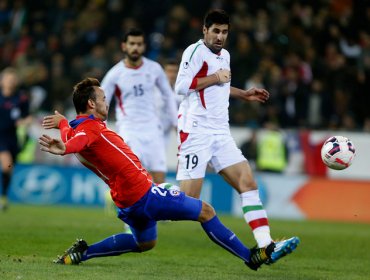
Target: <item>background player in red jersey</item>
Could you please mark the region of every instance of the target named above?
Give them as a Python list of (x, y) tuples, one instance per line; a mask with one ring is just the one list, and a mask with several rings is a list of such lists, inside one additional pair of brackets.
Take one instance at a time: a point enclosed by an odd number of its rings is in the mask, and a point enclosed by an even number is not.
[(152, 183), (152, 179), (150, 175), (142, 166), (139, 160), (118, 134), (107, 128), (104, 122), (108, 112), (104, 91), (100, 88), (100, 84), (96, 79), (88, 78), (74, 86), (73, 101), (77, 114), (77, 118), (69, 123), (61, 114), (45, 117), (43, 124), (45, 128), (59, 127), (63, 141), (44, 134), (39, 139), (42, 151), (58, 155), (75, 153), (83, 164), (94, 172), (108, 184), (111, 190), (112, 198), (118, 208), (118, 217), (131, 227), (132, 234), (119, 233), (89, 246), (84, 240), (80, 239), (60, 257), (55, 262), (59, 264), (78, 264), (82, 261), (97, 257), (112, 256), (130, 252), (141, 252), (149, 250), (155, 246), (157, 237), (157, 229), (156, 224), (158, 220), (189, 220), (198, 221), (211, 240), (244, 261), (250, 268), (255, 270), (263, 264), (270, 264), (289, 253), (295, 248), (299, 240), (295, 240), (276, 250), (255, 249), (250, 250), (241, 243), (234, 233), (225, 227), (219, 220), (213, 208), (208, 204), (200, 200), (187, 196), (182, 192), (175, 190), (168, 190)]

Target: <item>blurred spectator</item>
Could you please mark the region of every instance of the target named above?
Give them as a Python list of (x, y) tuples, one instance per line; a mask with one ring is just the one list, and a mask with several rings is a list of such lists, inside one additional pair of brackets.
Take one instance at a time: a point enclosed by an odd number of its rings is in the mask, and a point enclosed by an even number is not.
[(90, 74), (85, 76), (91, 76), (95, 77), (100, 80), (102, 79), (105, 73), (109, 68), (108, 60), (106, 54), (104, 47), (101, 45), (95, 45), (88, 54), (83, 57), (85, 67), (87, 71), (88, 72), (93, 73), (95, 74)]
[(352, 113), (348, 112), (349, 113), (344, 114), (342, 118), (342, 121), (340, 129), (346, 131), (352, 131), (357, 130), (359, 129), (357, 125), (354, 117)]
[(325, 127), (327, 124), (332, 111), (332, 105), (323, 87), (323, 83), (317, 79), (312, 82), (307, 104), (308, 108), (307, 121), (309, 127), (313, 129), (319, 129)]
[(24, 1), (20, 0), (15, 0), (13, 3), (13, 7), (11, 13), (11, 20), (10, 18), (11, 25), (11, 29), (10, 31), (13, 37), (17, 38), (19, 36), (20, 32), (26, 21), (27, 14), (27, 10)]
[(281, 97), (279, 101), (280, 111), (280, 123), (283, 128), (292, 127), (301, 127), (306, 125), (307, 115), (307, 111), (308, 89), (307, 87), (300, 78), (299, 69), (293, 67), (289, 67), (284, 70), (285, 72), (284, 78), (280, 93)]
[[(243, 87), (246, 81), (258, 77), (271, 94), (269, 102), (259, 108), (260, 115), (256, 115), (253, 108), (244, 107), (230, 99), (230, 125), (262, 125), (266, 117), (275, 119), (270, 113), (277, 114), (280, 126), (285, 128), (306, 126), (322, 129), (343, 127), (346, 116), (351, 115), (355, 123), (352, 127), (356, 130), (360, 129), (370, 115), (367, 105), (370, 101), (370, 45), (369, 41), (370, 7), (368, 0), (314, 1), (256, 1), (248, 0), (222, 1), (197, 1), (197, 10), (191, 9), (195, 1), (142, 0), (132, 1), (106, 0), (78, 1), (66, 0), (48, 1), (0, 0), (0, 70), (12, 65), (17, 68), (28, 87), (40, 86), (46, 91), (47, 98), (41, 109), (50, 110), (54, 103), (63, 103), (65, 98), (61, 91), (62, 81), (57, 86), (53, 84), (62, 74), (63, 80), (74, 83), (88, 74), (100, 77), (106, 71), (106, 67), (119, 61), (120, 53), (117, 43), (125, 32), (134, 27), (143, 29), (148, 35), (147, 57), (163, 62), (170, 58), (179, 60), (185, 46), (201, 37), (202, 15), (211, 8), (222, 8), (230, 12), (233, 27), (228, 48), (234, 54), (231, 63), (233, 86)], [(321, 99), (315, 90), (317, 83), (321, 85), (326, 100), (333, 100), (330, 104), (325, 101), (322, 106), (329, 106), (327, 110), (318, 110), (318, 119), (307, 121), (313, 114), (305, 104), (312, 102), (310, 109), (319, 107), (313, 104)], [(55, 65), (55, 57), (62, 57), (62, 65)], [(324, 122), (319, 125), (319, 118)]]
[[(165, 113), (166, 109), (161, 107), (167, 106), (163, 100), (160, 95), (160, 91), (156, 91), (157, 97), (156, 103), (158, 107), (159, 117), (163, 126), (163, 132), (164, 136), (165, 146), (167, 148), (169, 147), (171, 132), (177, 130), (171, 124), (168, 120)], [(176, 105), (176, 109), (178, 110), (180, 104), (184, 96), (176, 95), (174, 91), (177, 75), (179, 68), (179, 61), (172, 59), (174, 60), (167, 60), (163, 65), (164, 71), (169, 82), (172, 90), (175, 97)]]
[[(370, 112), (369, 108), (370, 100), (370, 90), (369, 92), (370, 86), (370, 31), (366, 32), (361, 32), (360, 36), (362, 49), (360, 55), (357, 60), (357, 78), (359, 85), (356, 94), (356, 99), (359, 105), (358, 110), (360, 113), (359, 119), (365, 119), (364, 122), (367, 122), (370, 117)], [(370, 16), (370, 8), (369, 11), (369, 18)]]
[(255, 129), (254, 128), (249, 136), (248, 134), (248, 137), (245, 142), (242, 143), (240, 149), (243, 155), (248, 161), (250, 165), (253, 170), (256, 170), (257, 150), (257, 130)]
[(80, 50), (80, 54), (84, 54), (92, 49), (96, 44), (103, 44), (106, 36), (104, 28), (106, 17), (104, 9), (102, 9), (101, 1), (93, 0), (95, 1), (87, 1), (85, 6), (82, 10), (77, 16), (76, 22), (80, 37), (80, 44), (79, 42)]
[(239, 33), (236, 38), (236, 44), (232, 52), (236, 54), (232, 58), (232, 80), (233, 84), (237, 87), (243, 88), (246, 80), (250, 78), (257, 69), (259, 57), (257, 51), (253, 47), (249, 38), (245, 33)]
[(256, 159), (257, 169), (263, 171), (280, 173), (284, 171), (287, 165), (288, 161), (286, 142), (284, 135), (276, 125), (269, 123), (265, 123), (265, 130), (261, 132), (257, 140), (257, 157)]
[(17, 127), (29, 125), (31, 122), (31, 117), (29, 113), (29, 100), (27, 94), (23, 91), (19, 89), (19, 78), (18, 74), (14, 68), (5, 68), (0, 74), (0, 116), (1, 120), (0, 125), (0, 156), (1, 180), (2, 190), (0, 200), (0, 211), (6, 210), (8, 206), (8, 202), (7, 198), (16, 157), (20, 150), (20, 139), (18, 139), (17, 131)]
[(365, 132), (370, 133), (370, 118), (366, 118), (364, 121), (363, 130)]
[(64, 25), (66, 21), (75, 17), (74, 11), (70, 8), (70, 0), (57, 0), (55, 5), (51, 5), (48, 10), (48, 21), (50, 25), (51, 32), (55, 34), (59, 34), (62, 32)]
[(65, 61), (64, 63), (65, 57), (61, 53), (57, 53), (52, 57), (51, 61), (50, 78), (51, 82), (50, 91), (47, 98), (47, 102), (48, 106), (54, 110), (58, 110), (60, 112), (64, 114), (64, 108), (67, 108), (73, 104), (69, 104), (70, 96), (70, 90), (72, 86), (72, 83), (69, 77), (65, 68)]

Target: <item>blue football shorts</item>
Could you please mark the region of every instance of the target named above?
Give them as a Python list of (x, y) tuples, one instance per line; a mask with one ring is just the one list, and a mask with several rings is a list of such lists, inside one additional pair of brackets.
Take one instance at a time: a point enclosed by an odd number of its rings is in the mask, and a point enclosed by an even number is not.
[(184, 220), (190, 220), (197, 221), (199, 217), (202, 207), (202, 201), (185, 195), (185, 193), (177, 190), (168, 190), (160, 186), (152, 185), (151, 189), (138, 201), (132, 206), (118, 209), (118, 217), (123, 221), (130, 226), (132, 233), (137, 243), (152, 241), (157, 239), (157, 230), (156, 225), (158, 220), (171, 220), (175, 221)]

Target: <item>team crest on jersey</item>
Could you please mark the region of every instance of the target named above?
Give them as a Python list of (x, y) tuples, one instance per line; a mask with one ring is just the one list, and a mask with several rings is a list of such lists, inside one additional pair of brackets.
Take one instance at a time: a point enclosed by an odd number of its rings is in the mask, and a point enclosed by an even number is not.
[(180, 195), (180, 191), (174, 189), (170, 189), (169, 191), (171, 196), (175, 197)]
[(183, 64), (183, 68), (186, 69), (189, 67), (189, 63), (188, 62), (184, 62)]

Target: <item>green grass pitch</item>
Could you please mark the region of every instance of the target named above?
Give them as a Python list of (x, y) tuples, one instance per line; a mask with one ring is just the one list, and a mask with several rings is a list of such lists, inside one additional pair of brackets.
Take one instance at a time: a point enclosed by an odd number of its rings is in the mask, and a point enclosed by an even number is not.
[[(0, 279), (38, 279), (90, 279), (193, 279), (275, 279), (309, 279), (344, 279), (370, 279), (370, 224), (364, 224), (270, 220), (272, 233), (275, 238), (296, 235), (300, 237), (301, 243), (295, 252), (271, 266), (264, 266), (256, 272), (249, 270), (243, 262), (217, 246), (211, 242), (196, 222), (170, 222), (158, 223), (158, 245), (151, 251), (139, 254), (132, 253), (119, 256), (92, 259), (78, 266), (65, 266), (52, 264), (52, 260), (74, 242), (76, 237), (84, 238), (89, 243), (93, 243), (122, 230), (122, 223), (115, 216), (106, 214), (103, 209), (43, 206), (12, 205), (6, 213), (0, 213)], [(253, 246), (254, 242), (251, 232), (242, 219), (228, 216), (219, 216), (225, 225), (235, 232), (246, 245)]]

